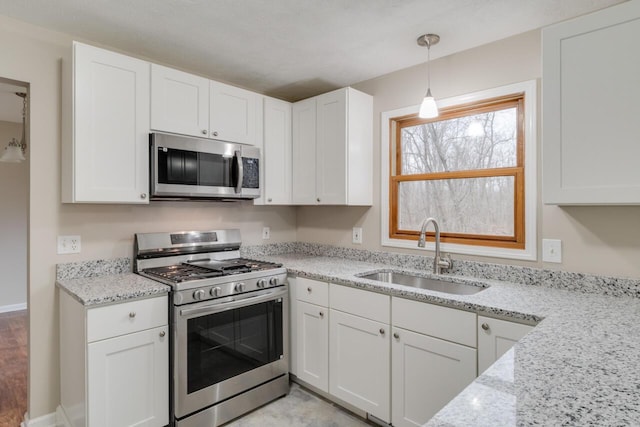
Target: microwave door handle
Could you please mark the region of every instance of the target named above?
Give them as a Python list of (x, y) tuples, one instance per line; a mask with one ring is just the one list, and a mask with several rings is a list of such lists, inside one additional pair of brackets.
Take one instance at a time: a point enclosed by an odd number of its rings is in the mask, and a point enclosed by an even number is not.
[(242, 189), (243, 179), (243, 164), (241, 152), (240, 150), (236, 150), (234, 154), (234, 158), (237, 163), (238, 178), (237, 179), (235, 189), (235, 193), (241, 193)]

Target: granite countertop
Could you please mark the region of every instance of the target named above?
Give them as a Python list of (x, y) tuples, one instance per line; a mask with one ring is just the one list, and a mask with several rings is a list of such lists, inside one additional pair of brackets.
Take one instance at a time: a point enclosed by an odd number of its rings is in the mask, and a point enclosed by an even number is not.
[(121, 302), (132, 299), (150, 297), (166, 294), (170, 291), (170, 287), (157, 282), (132, 273), (123, 273), (119, 274), (111, 274), (100, 276), (72, 278), (57, 278), (56, 285), (61, 289), (65, 291), (85, 306), (93, 306)]
[(538, 325), (490, 368), (480, 376), (425, 425), (432, 426), (604, 425), (637, 425), (640, 421), (640, 326), (640, 298), (618, 297), (537, 286), (451, 276), (445, 276), (451, 280), (478, 282), (490, 285), (488, 289), (474, 295), (451, 295), (396, 285), (389, 285), (356, 277), (363, 272), (386, 269), (384, 265), (339, 258), (293, 254), (260, 257), (266, 260), (283, 263), (290, 273), (302, 276), (476, 312), (485, 315)]

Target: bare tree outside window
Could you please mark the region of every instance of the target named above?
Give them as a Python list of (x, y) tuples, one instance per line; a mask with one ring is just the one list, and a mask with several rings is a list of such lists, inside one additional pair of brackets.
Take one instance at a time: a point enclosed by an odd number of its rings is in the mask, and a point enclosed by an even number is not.
[(394, 170), (398, 172), (390, 177), (392, 196), (390, 237), (416, 239), (417, 233), (425, 217), (436, 217), (441, 225), (443, 241), (513, 247), (522, 247), (524, 243), (523, 179), (524, 175), (522, 117), (523, 93), (509, 97), (490, 100), (445, 111), (435, 120), (422, 120), (414, 116), (392, 119), (396, 129)]

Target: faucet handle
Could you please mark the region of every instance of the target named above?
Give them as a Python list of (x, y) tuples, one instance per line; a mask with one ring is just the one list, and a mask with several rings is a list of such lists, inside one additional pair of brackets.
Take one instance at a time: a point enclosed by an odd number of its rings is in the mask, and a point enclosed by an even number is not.
[(447, 254), (442, 254), (442, 255), (439, 260), (438, 263), (441, 269), (447, 271), (451, 270), (453, 267), (453, 261), (450, 254), (446, 253)]

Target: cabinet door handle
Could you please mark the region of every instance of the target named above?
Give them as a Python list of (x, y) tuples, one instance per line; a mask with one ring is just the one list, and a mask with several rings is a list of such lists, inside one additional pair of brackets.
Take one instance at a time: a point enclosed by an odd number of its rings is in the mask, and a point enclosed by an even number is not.
[(319, 202), (322, 200), (319, 198), (316, 199), (318, 203)]
[(384, 328), (380, 328), (379, 332), (382, 336), (383, 335), (385, 334), (385, 330)]
[(165, 331), (161, 331), (159, 334), (159, 335), (161, 338), (165, 336), (166, 335)]
[(136, 312), (130, 312), (129, 315), (130, 318), (135, 318), (136, 316)]
[(395, 332), (393, 335), (393, 336), (395, 339), (399, 339), (400, 337), (399, 333)]
[(308, 293), (312, 293), (312, 288), (310, 287), (307, 288)]
[(481, 326), (483, 330), (488, 331), (490, 328), (489, 324), (487, 323), (483, 323)]
[(204, 129), (201, 131), (203, 135), (206, 135), (208, 131), (205, 129)]
[(217, 131), (213, 131), (215, 132), (212, 132), (212, 135), (217, 137), (218, 136), (218, 132)]
[(321, 310), (319, 313), (320, 318), (323, 318), (324, 316), (324, 314)]
[(144, 200), (144, 198), (145, 200), (147, 196), (146, 193), (141, 193), (140, 196), (140, 198)]
[(272, 202), (272, 198), (268, 198), (268, 202)]

